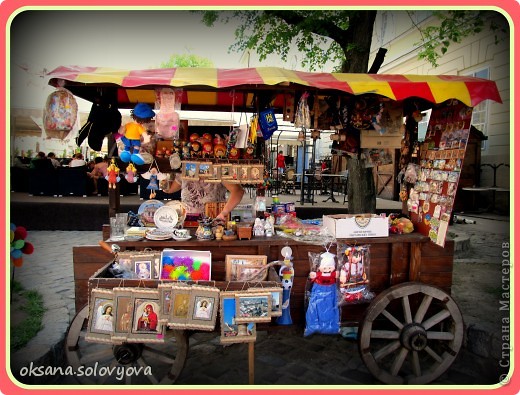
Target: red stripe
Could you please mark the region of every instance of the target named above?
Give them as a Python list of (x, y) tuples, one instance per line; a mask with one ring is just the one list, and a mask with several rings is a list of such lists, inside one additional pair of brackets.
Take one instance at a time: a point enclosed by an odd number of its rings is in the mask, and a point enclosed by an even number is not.
[(230, 87), (239, 85), (250, 84), (263, 84), (263, 80), (255, 68), (244, 68), (242, 69), (217, 69), (217, 75), (218, 87), (221, 88)]
[(333, 76), (332, 74), (328, 73), (313, 73), (297, 71), (293, 72), (301, 79), (309, 83), (310, 86), (321, 89), (335, 89), (350, 93), (354, 93), (350, 87), (346, 82), (340, 81)]
[(121, 85), (125, 87), (135, 87), (145, 85), (170, 85), (175, 73), (176, 68), (167, 68), (163, 69), (135, 70), (130, 71), (128, 75), (123, 78)]
[(424, 82), (414, 82), (408, 81), (406, 82), (389, 82), (389, 85), (393, 92), (396, 100), (402, 100), (411, 97), (417, 97), (425, 99), (432, 102), (435, 102), (435, 100), (428, 83)]
[(496, 87), (496, 83), (493, 81), (489, 81), (483, 84), (481, 80), (480, 82), (465, 82), (472, 101), (471, 105), (474, 107), (482, 101), (486, 99), (494, 100), (498, 103), (502, 103), (500, 96)]
[(95, 72), (98, 67), (91, 67), (71, 66), (65, 67), (67, 66), (60, 66), (55, 69), (47, 75), (52, 78), (54, 73), (55, 74), (59, 75), (53, 78), (58, 78), (70, 81), (76, 80), (77, 76), (81, 74), (87, 74)]

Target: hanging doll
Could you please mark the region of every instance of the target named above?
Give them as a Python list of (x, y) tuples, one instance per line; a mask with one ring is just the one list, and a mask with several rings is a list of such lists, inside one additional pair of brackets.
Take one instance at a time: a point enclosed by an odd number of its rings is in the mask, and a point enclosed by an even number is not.
[[(343, 256), (344, 262), (341, 267), (339, 281), (340, 279), (340, 292), (342, 296), (342, 302), (339, 304), (358, 302), (365, 300), (369, 300), (374, 297), (368, 288), (368, 278), (366, 270), (366, 266), (368, 257), (368, 247), (364, 246), (353, 246), (351, 247), (346, 247)], [(339, 246), (338, 251), (343, 250)]]
[(133, 163), (129, 163), (129, 164), (126, 169), (126, 173), (125, 178), (128, 183), (135, 183), (138, 179), (137, 171)]
[(145, 188), (149, 190), (150, 190), (150, 199), (154, 199), (156, 195), (156, 191), (160, 189), (159, 184), (159, 182), (165, 179), (166, 175), (162, 173), (159, 172), (157, 168), (153, 167), (151, 168), (150, 168), (148, 172), (142, 174), (142, 177), (149, 180), (149, 185)]
[(107, 168), (107, 174), (106, 178), (108, 182), (108, 187), (111, 188), (115, 189), (116, 188), (116, 184), (120, 181), (119, 172), (120, 169), (116, 166), (115, 159), (112, 158), (111, 163)]
[(169, 140), (179, 138), (179, 124), (180, 122), (178, 113), (175, 111), (176, 107), (176, 93), (174, 89), (170, 88), (161, 88), (156, 90), (156, 100), (159, 107), (159, 111), (156, 116), (155, 123), (156, 132), (159, 137)]
[(319, 259), (319, 263), (316, 271), (311, 271), (309, 275), (309, 279), (312, 283), (309, 302), (306, 314), (306, 327), (304, 332), (304, 336), (308, 336), (315, 333), (328, 334), (338, 334), (340, 329), (340, 314), (337, 301), (337, 289), (336, 278), (337, 274), (334, 254), (327, 252), (320, 255)]
[(144, 103), (138, 103), (132, 111), (131, 116), (133, 121), (124, 125), (121, 140), (124, 145), (124, 150), (120, 155), (120, 159), (124, 162), (129, 162), (131, 161), (137, 165), (141, 165), (145, 163), (144, 159), (140, 154), (141, 140), (141, 136), (147, 131), (143, 125), (150, 122), (155, 115), (154, 111), (152, 110), (150, 106)]

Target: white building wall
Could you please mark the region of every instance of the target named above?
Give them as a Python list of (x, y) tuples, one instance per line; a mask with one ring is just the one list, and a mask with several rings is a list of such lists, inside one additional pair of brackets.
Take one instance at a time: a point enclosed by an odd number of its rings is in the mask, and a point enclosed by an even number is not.
[[(488, 101), (487, 128), (486, 132), (488, 139), (482, 151), (481, 163), (496, 164), (510, 162), (510, 151), (512, 136), (510, 117), (510, 78), (511, 62), (509, 17), (498, 12), (490, 12), (490, 16), (507, 29), (507, 33), (497, 35), (500, 39), (499, 44), (494, 43), (496, 33), (486, 28), (480, 33), (465, 39), (460, 43), (451, 43), (445, 55), (438, 59), (439, 66), (435, 68), (428, 61), (418, 59), (420, 33), (416, 26), (424, 27), (439, 21), (431, 12), (423, 11), (418, 13), (388, 10), (379, 12), (376, 19), (372, 44), (371, 60), (381, 46), (388, 50), (383, 64), (378, 73), (383, 74), (410, 74), (433, 75), (443, 74), (458, 75), (468, 75), (486, 68), (489, 68), (489, 78), (496, 82), (503, 104)], [(502, 166), (497, 172), (497, 185), (509, 188), (509, 168)], [(482, 167), (481, 185), (492, 185), (493, 171), (488, 167)]]

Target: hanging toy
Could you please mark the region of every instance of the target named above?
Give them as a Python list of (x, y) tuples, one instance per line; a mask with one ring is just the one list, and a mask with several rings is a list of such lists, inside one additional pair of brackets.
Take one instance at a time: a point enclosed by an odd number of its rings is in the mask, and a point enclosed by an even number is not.
[(25, 240), (27, 236), (27, 231), (24, 227), (20, 226), (15, 226), (12, 222), (10, 225), (10, 253), (11, 261), (15, 267), (21, 267), (23, 263), (22, 253), (23, 254), (29, 255), (33, 253), (34, 249), (33, 245)]
[(131, 162), (127, 167), (126, 169), (126, 173), (125, 178), (128, 183), (135, 183), (138, 179), (137, 171), (135, 167)]
[(179, 128), (180, 120), (179, 115), (176, 111), (176, 91), (171, 88), (160, 88), (155, 90), (156, 97), (156, 101), (158, 105), (159, 111), (156, 116), (155, 121), (155, 130), (158, 136), (165, 139), (177, 139), (179, 136)]
[(125, 124), (123, 129), (125, 133), (120, 138), (120, 139), (124, 145), (124, 151), (120, 153), (120, 158), (122, 161), (127, 163), (131, 161), (137, 165), (141, 165), (145, 163), (144, 158), (140, 155), (141, 137), (146, 131), (144, 124), (149, 123), (155, 114), (151, 107), (145, 103), (138, 103), (131, 112), (132, 122)]
[(295, 275), (292, 259), (292, 249), (288, 246), (282, 248), (281, 253), (284, 257), (283, 263), (279, 270), (279, 275), (282, 283), (283, 291), (282, 312), (282, 316), (278, 317), (277, 323), (281, 325), (292, 325), (292, 319), (290, 313), (290, 293), (292, 288), (294, 276)]
[(108, 182), (108, 187), (111, 188), (115, 189), (117, 184), (120, 180), (119, 172), (120, 170), (117, 166), (114, 158), (112, 158), (111, 163), (107, 168), (107, 176), (105, 177)]
[[(142, 174), (142, 177), (149, 180), (149, 184), (146, 189), (150, 190), (150, 199), (154, 199), (156, 195), (156, 191), (160, 189), (159, 182), (165, 180), (168, 176), (160, 172), (159, 172), (157, 167), (151, 167), (146, 173)], [(157, 166), (157, 163), (154, 164)]]
[(326, 334), (338, 334), (340, 329), (340, 316), (337, 298), (337, 273), (335, 259), (335, 255), (327, 251), (320, 255), (318, 267), (309, 273), (309, 279), (312, 283), (310, 294), (309, 304), (306, 313), (306, 327), (304, 332), (304, 336), (308, 336), (315, 333)]

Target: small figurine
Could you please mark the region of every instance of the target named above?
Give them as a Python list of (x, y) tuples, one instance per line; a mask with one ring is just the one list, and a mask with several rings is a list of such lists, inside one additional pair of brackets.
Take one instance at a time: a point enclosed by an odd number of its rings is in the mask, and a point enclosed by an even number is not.
[(216, 240), (222, 240), (224, 233), (224, 227), (222, 225), (218, 225), (215, 230), (215, 236)]
[(138, 176), (136, 173), (137, 171), (133, 163), (129, 163), (129, 164), (126, 169), (126, 173), (125, 178), (128, 183), (134, 183), (138, 180)]
[(114, 158), (112, 158), (111, 163), (107, 168), (107, 174), (106, 178), (108, 182), (108, 187), (114, 189), (116, 188), (116, 184), (120, 181), (119, 173), (120, 169), (117, 166)]
[(120, 155), (120, 159), (124, 162), (132, 162), (138, 165), (141, 165), (145, 163), (144, 158), (140, 155), (141, 137), (146, 131), (143, 124), (149, 123), (155, 114), (151, 107), (145, 103), (138, 103), (131, 112), (132, 121), (123, 126), (123, 135), (120, 139), (124, 145), (124, 150)]
[(292, 325), (292, 319), (290, 313), (290, 294), (293, 283), (294, 273), (295, 275), (292, 259), (292, 249), (288, 246), (282, 248), (281, 252), (284, 257), (283, 263), (279, 270), (279, 275), (282, 282), (283, 291), (282, 310), (282, 316), (278, 317), (277, 323), (281, 325)]
[(265, 236), (265, 230), (263, 220), (259, 218), (256, 218), (255, 221), (253, 228), (253, 232), (254, 236)]

